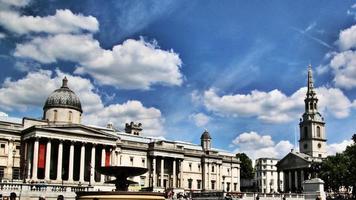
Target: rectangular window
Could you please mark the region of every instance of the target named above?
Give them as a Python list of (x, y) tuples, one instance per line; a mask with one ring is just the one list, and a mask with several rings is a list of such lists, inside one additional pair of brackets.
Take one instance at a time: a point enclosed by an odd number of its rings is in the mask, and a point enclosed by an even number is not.
[(134, 157), (130, 157), (130, 163), (132, 167), (133, 165), (133, 163)]
[(266, 172), (264, 170), (263, 175), (264, 176), (266, 176)]
[(237, 191), (237, 183), (234, 183), (234, 191)]
[(1, 144), (0, 145), (0, 153), (1, 155), (5, 155), (5, 144), (3, 143)]
[(4, 167), (0, 167), (0, 178), (1, 180), (4, 176)]
[(191, 189), (192, 189), (192, 182), (193, 180), (192, 179), (188, 179), (188, 188)]
[(201, 189), (201, 180), (197, 180), (197, 189)]
[(140, 179), (140, 186), (145, 186), (145, 182), (146, 178), (145, 176), (141, 176)]
[(212, 166), (212, 172), (214, 172), (215, 171), (214, 166), (213, 164)]
[(215, 190), (215, 181), (213, 179), (211, 182), (211, 189), (214, 190)]
[(12, 179), (17, 180), (21, 179), (20, 178), (20, 168), (14, 167), (13, 170)]

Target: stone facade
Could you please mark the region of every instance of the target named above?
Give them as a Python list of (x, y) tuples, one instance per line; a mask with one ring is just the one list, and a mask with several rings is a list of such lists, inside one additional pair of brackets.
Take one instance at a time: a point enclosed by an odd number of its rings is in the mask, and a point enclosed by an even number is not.
[(283, 173), (277, 172), (277, 168), (276, 165), (278, 161), (278, 159), (272, 158), (260, 158), (256, 160), (255, 167), (255, 178), (257, 185), (258, 192), (265, 193), (274, 193), (278, 191), (278, 188), (282, 188), (280, 187), (283, 186)]
[[(53, 99), (51, 104), (44, 106), (44, 115), (42, 119), (23, 118), (22, 122), (12, 122), (4, 120), (0, 122), (0, 171), (0, 178), (4, 181), (15, 181), (31, 183), (39, 182), (48, 186), (60, 185), (67, 187), (89, 186), (94, 190), (111, 190), (114, 186), (103, 183), (111, 178), (99, 174), (95, 171), (95, 167), (108, 165), (119, 166), (134, 166), (148, 168), (148, 172), (140, 176), (131, 179), (139, 184), (131, 189), (149, 188), (154, 191), (162, 191), (166, 188), (172, 188), (177, 191), (192, 190), (232, 191), (236, 192), (240, 191), (240, 163), (234, 154), (225, 151), (212, 148), (212, 138), (203, 137), (203, 135), (210, 134), (206, 131), (202, 134), (201, 145), (189, 143), (157, 139), (144, 136), (144, 125), (132, 123), (126, 125), (126, 131), (122, 132), (115, 129), (111, 123), (106, 127), (89, 126), (80, 124), (81, 113), (81, 106), (79, 101), (64, 101), (67, 105), (57, 105)], [(69, 90), (66, 78), (61, 86)], [(57, 95), (56, 90), (53, 95), (57, 98), (66, 98)]]

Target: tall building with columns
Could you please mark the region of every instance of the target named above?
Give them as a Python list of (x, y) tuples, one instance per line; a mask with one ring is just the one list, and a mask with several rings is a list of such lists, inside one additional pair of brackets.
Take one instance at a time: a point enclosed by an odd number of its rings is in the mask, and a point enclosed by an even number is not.
[[(63, 192), (67, 196), (66, 192), (86, 189), (97, 190), (112, 190), (114, 185), (103, 183), (111, 178), (99, 174), (94, 170), (99, 166), (134, 166), (148, 168), (148, 172), (132, 179), (138, 183), (133, 189), (148, 188), (154, 191), (162, 191), (166, 188), (172, 188), (177, 191), (192, 190), (221, 191), (240, 191), (240, 163), (235, 154), (220, 150), (212, 147), (212, 138), (207, 130), (201, 136), (201, 145), (190, 143), (151, 138), (144, 135), (144, 125), (131, 122), (125, 125), (125, 131), (120, 131), (114, 128), (113, 124), (109, 123), (107, 127), (100, 127), (80, 124), (83, 111), (79, 97), (69, 88), (68, 80), (64, 78), (61, 87), (53, 92), (47, 99), (43, 108), (43, 119), (23, 118), (22, 122), (18, 122), (7, 120), (0, 121), (0, 177), (3, 182), (24, 182), (34, 187), (39, 183), (44, 187), (51, 187), (51, 191)], [(67, 190), (59, 189), (58, 186), (72, 188)]]
[(288, 192), (298, 192), (302, 191), (302, 185), (303, 181), (309, 179), (312, 173), (311, 167), (313, 163), (318, 163), (322, 161), (322, 159), (326, 157), (326, 141), (325, 124), (324, 119), (318, 111), (318, 99), (314, 88), (314, 84), (311, 65), (308, 67), (307, 88), (306, 96), (304, 101), (305, 105), (305, 110), (299, 124), (300, 129), (299, 152), (293, 150), (277, 163), (278, 170), (284, 174), (284, 187), (279, 189)]

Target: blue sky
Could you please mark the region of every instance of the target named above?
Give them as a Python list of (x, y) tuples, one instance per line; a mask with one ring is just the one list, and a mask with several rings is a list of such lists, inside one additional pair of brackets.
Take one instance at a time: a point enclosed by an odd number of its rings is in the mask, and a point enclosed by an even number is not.
[(244, 151), (252, 157), (267, 156), (282, 157), (294, 146), (298, 123), (303, 110), (307, 66), (312, 63), (321, 112), (325, 118), (330, 154), (344, 149), (355, 130), (356, 86), (356, 35), (356, 4), (352, 1), (227, 1), (104, 1), (70, 1), (0, 0), (0, 60), (1, 66), (0, 111), (3, 116), (20, 118), (24, 116), (41, 118), (43, 104), (49, 93), (59, 86), (64, 75), (68, 77), (70, 86), (81, 98), (84, 109), (84, 124), (104, 125), (110, 121), (120, 130), (125, 123), (132, 120), (142, 122), (148, 135), (199, 143), (201, 133), (207, 128), (213, 139), (213, 146), (235, 152)]

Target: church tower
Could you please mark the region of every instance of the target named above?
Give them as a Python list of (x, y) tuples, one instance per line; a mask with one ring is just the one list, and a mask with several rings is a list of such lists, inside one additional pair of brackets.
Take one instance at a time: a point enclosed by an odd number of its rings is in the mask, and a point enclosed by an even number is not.
[(318, 111), (318, 99), (315, 92), (313, 83), (312, 70), (311, 65), (309, 65), (308, 70), (307, 91), (305, 101), (304, 99), (305, 105), (305, 111), (300, 121), (299, 125), (300, 129), (300, 133), (299, 148), (301, 153), (307, 154), (313, 157), (317, 157), (324, 158), (326, 157), (326, 141), (325, 124), (324, 119)]

